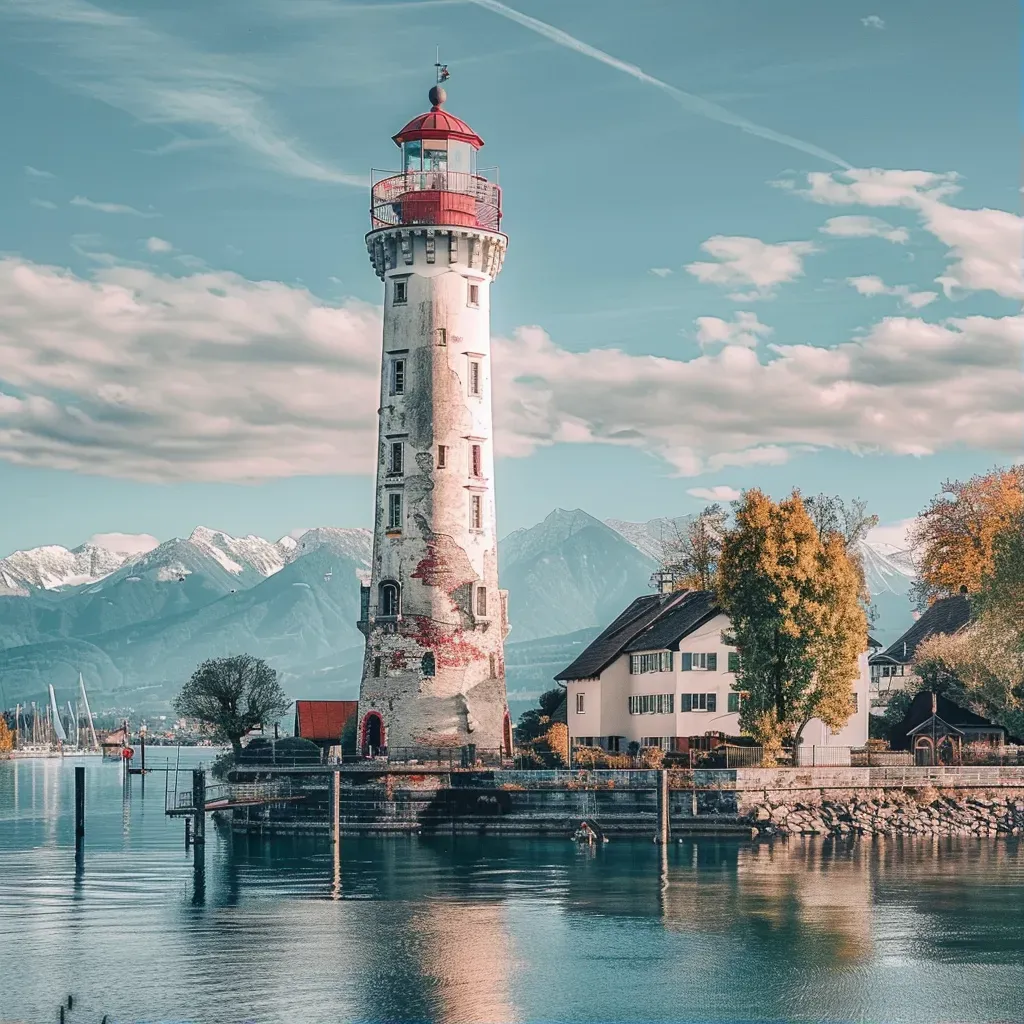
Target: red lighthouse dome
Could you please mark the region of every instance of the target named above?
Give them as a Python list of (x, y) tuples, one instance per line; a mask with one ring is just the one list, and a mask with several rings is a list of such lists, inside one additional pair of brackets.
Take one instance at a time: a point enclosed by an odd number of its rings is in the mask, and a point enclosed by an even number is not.
[(498, 231), (501, 217), (499, 187), (477, 172), (476, 154), (484, 144), (483, 139), (465, 122), (442, 109), (447, 96), (439, 84), (430, 90), (431, 109), (408, 122), (392, 139), (402, 151), (402, 172), (374, 182), (371, 215), (373, 229), (405, 225), (459, 226)]

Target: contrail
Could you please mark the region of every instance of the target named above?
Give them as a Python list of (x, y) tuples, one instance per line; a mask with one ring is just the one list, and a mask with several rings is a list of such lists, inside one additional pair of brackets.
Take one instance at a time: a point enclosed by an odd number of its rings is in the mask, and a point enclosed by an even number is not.
[(736, 127), (745, 132), (767, 140), (773, 141), (847, 169), (852, 169), (852, 165), (840, 157), (813, 144), (773, 130), (750, 121), (710, 101), (684, 91), (648, 74), (641, 69), (592, 46), (551, 25), (515, 10), (496, 0), (471, 0), (469, 1), (513, 21), (541, 35), (558, 44), (596, 60), (657, 88), (668, 94), (690, 112), (706, 118)]

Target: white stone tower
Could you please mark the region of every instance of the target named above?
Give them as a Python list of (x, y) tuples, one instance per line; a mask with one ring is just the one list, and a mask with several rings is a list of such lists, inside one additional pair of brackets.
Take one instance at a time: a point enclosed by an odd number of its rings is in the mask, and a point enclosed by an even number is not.
[(445, 91), (437, 85), (430, 92), (431, 110), (410, 121), (394, 138), (402, 153), (402, 172), (374, 176), (367, 247), (373, 267), (385, 285), (382, 365), (373, 557), (370, 585), (363, 588), (359, 627), (366, 637), (359, 705), (359, 741), (365, 753), (387, 748), (390, 755), (429, 758), (434, 749), (476, 745), (479, 754), (511, 751), (511, 731), (506, 698), (503, 645), (507, 630), (507, 593), (498, 589), (492, 430), (489, 289), (501, 267), (508, 239), (500, 230), (500, 188), (477, 169), (476, 158), (483, 141), (467, 124), (443, 110)]

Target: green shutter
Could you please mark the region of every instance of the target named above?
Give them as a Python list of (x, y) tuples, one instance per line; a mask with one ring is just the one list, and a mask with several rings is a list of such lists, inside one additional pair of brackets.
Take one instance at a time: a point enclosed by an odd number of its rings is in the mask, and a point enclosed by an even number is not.
[(686, 693), (681, 695), (681, 712), (690, 712), (692, 709), (692, 694)]
[(682, 653), (682, 660), (681, 671), (692, 671), (692, 659), (693, 657), (691, 653)]
[(715, 712), (717, 709), (717, 696), (713, 693), (709, 693), (707, 696), (707, 708), (708, 712)]
[(728, 652), (728, 666), (727, 670), (732, 673), (740, 672), (740, 658), (738, 652)]
[(739, 693), (734, 692), (728, 694), (727, 708), (729, 713), (735, 713), (739, 711)]
[(707, 656), (707, 671), (717, 671), (717, 653), (709, 653)]

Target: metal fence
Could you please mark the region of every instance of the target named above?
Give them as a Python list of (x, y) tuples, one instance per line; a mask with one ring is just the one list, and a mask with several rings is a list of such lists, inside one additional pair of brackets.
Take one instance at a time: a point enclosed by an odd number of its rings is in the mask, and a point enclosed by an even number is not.
[(478, 227), (490, 231), (499, 231), (501, 215), (501, 189), (497, 184), (477, 174), (449, 171), (416, 171), (390, 175), (373, 183), (371, 193), (371, 221), (374, 228), (423, 224), (452, 224)]

